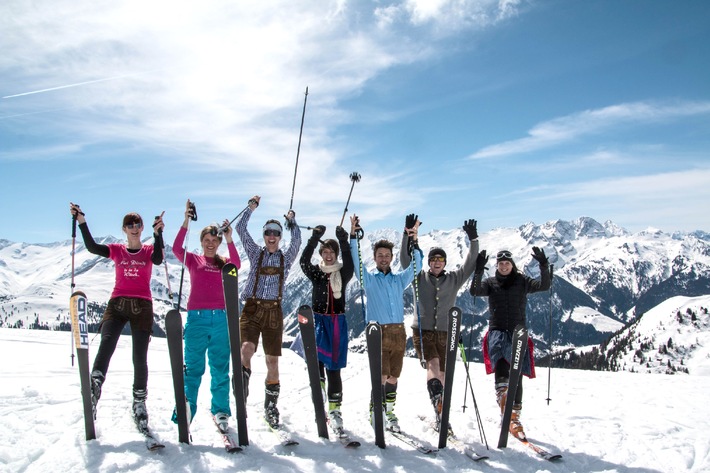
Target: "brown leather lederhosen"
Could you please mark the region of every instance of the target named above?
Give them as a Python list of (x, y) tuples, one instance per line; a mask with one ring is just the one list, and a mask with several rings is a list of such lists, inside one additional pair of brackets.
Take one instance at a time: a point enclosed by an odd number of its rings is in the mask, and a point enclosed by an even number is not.
[[(283, 331), (283, 315), (281, 307), (283, 288), (284, 262), (284, 255), (280, 254), (280, 263), (279, 267), (269, 266), (262, 266), (265, 250), (262, 250), (257, 264), (256, 279), (251, 297), (247, 298), (240, 320), (240, 329), (242, 342), (247, 341), (258, 347), (259, 336), (263, 335), (264, 352), (268, 355), (280, 356)], [(279, 275), (279, 292), (276, 300), (266, 300), (255, 297), (261, 275), (268, 276)]]

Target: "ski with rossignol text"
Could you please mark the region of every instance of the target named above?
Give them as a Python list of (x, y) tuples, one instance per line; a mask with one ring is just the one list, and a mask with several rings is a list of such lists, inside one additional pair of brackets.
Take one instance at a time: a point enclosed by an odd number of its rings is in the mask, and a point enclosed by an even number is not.
[(449, 431), (449, 417), (451, 401), (451, 396), (453, 384), (457, 353), (462, 311), (457, 307), (453, 307), (449, 310), (448, 317), (448, 322), (445, 371), (444, 388), (442, 404), (442, 410), (440, 415), (438, 448), (445, 448)]
[(247, 426), (246, 398), (242, 370), (240, 329), (239, 323), (240, 315), (238, 284), (238, 269), (233, 263), (226, 263), (222, 269), (222, 277), (229, 336), (233, 372), (232, 381), (236, 407), (237, 428), (239, 445), (244, 446), (249, 445)]
[(70, 310), (72, 325), (72, 334), (75, 343), (77, 355), (84, 415), (86, 440), (91, 440), (96, 438), (94, 419), (95, 419), (94, 407), (91, 400), (91, 381), (88, 350), (89, 345), (87, 311), (87, 299), (85, 294), (80, 291), (75, 291), (70, 298)]
[(381, 448), (385, 448), (384, 424), (383, 405), (382, 370), (382, 358), (381, 354), (382, 346), (382, 333), (380, 325), (375, 322), (369, 322), (366, 327), (366, 339), (370, 372), (372, 388), (372, 411), (374, 419), (375, 441), (376, 445)]
[(315, 411), (315, 418), (319, 437), (328, 439), (328, 429), (325, 411), (324, 401), (320, 383), (319, 365), (317, 351), (313, 311), (309, 305), (302, 305), (298, 310), (297, 317), (303, 345), (304, 357), (305, 357), (311, 390), (311, 395)]
[(221, 435), (222, 439), (225, 449), (228, 453), (232, 453), (241, 452), (243, 449), (238, 444), (235, 440), (229, 428), (224, 428), (217, 420), (214, 415), (212, 417), (219, 434)]
[(183, 345), (183, 333), (182, 318), (178, 309), (172, 309), (166, 314), (165, 325), (171, 368), (175, 399), (179, 439), (180, 443), (190, 443), (190, 439), (188, 413), (188, 407), (185, 395), (184, 378)]
[(528, 333), (525, 325), (518, 325), (514, 330), (512, 340), (512, 354), (507, 397), (502, 420), (498, 448), (505, 448), (507, 444), (509, 429), (515, 397), (520, 381), (522, 374), (522, 364), (525, 358), (528, 347)]

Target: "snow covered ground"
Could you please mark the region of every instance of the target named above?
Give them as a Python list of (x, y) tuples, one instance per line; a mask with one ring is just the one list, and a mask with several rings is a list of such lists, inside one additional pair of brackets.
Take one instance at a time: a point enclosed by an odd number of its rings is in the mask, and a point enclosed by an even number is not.
[[(539, 368), (537, 380), (525, 380), (523, 421), (531, 440), (564, 456), (556, 464), (536, 457), (512, 438), (507, 449), (497, 450), (498, 418), (491, 378), (485, 376), (482, 364), (470, 364), (476, 399), (490, 449), (481, 443), (470, 393), (466, 397), (467, 410), (463, 412), (465, 369), (459, 361), (453, 391), (452, 425), (459, 437), (474, 443), (477, 452), (491, 455), (488, 461), (476, 463), (451, 448), (426, 456), (388, 437), (386, 450), (375, 447), (373, 432), (366, 420), (370, 391), (366, 356), (351, 354), (349, 366), (344, 370), (344, 424), (364, 444), (358, 449), (344, 449), (338, 442), (318, 439), (304, 362), (288, 349), (281, 360), (282, 392), (280, 403), (282, 418), (300, 442), (298, 447), (282, 448), (260, 419), (263, 391), (259, 388), (265, 372), (262, 353), (256, 355), (248, 405), (250, 446), (242, 453), (226, 454), (209, 416), (209, 377), (205, 376), (192, 429), (193, 445), (177, 443), (177, 427), (169, 421), (174, 401), (165, 339), (153, 339), (150, 350), (149, 407), (152, 428), (167, 446), (161, 452), (147, 452), (129, 416), (132, 378), (129, 337), (123, 337), (114, 356), (99, 407), (96, 440), (85, 442), (78, 372), (70, 363), (70, 334), (0, 328), (0, 472), (219, 472), (223, 471), (414, 472), (486, 471), (493, 472), (710, 472), (710, 410), (707, 406), (710, 376), (593, 372), (554, 369), (551, 378), (551, 403), (547, 404), (548, 369)], [(417, 414), (432, 415), (422, 370), (415, 359), (407, 359), (399, 388), (397, 408), (403, 430), (435, 445), (438, 439)], [(99, 343), (96, 337), (89, 350), (92, 361)]]

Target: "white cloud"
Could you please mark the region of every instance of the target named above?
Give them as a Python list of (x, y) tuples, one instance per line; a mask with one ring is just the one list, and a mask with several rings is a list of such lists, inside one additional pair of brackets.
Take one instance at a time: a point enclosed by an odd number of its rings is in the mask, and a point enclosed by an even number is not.
[(594, 110), (588, 110), (543, 122), (533, 127), (526, 137), (496, 144), (485, 147), (470, 155), (469, 159), (476, 159), (495, 158), (535, 151), (556, 146), (589, 135), (624, 126), (632, 125), (636, 126), (653, 122), (661, 122), (668, 121), (681, 117), (710, 114), (710, 102), (682, 102), (670, 104), (663, 104), (651, 102), (636, 102), (610, 106)]

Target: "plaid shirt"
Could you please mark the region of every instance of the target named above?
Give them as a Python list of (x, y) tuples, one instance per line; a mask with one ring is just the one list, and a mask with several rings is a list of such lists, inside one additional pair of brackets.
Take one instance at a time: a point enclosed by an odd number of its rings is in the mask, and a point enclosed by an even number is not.
[[(280, 249), (274, 253), (269, 253), (265, 248), (256, 244), (246, 228), (252, 213), (251, 209), (247, 207), (236, 226), (236, 231), (241, 240), (250, 263), (249, 276), (240, 299), (245, 300), (254, 296), (264, 300), (277, 300), (279, 295), (282, 291), (291, 266), (295, 260), (301, 245), (301, 232), (295, 221), (291, 228), (291, 240), (289, 246), (284, 250)], [(283, 279), (278, 275), (259, 275), (259, 286), (254, 293), (254, 287), (257, 277), (258, 263), (262, 252), (264, 252), (262, 266), (270, 266), (278, 268), (281, 262), (281, 257), (283, 254), (284, 267)]]

